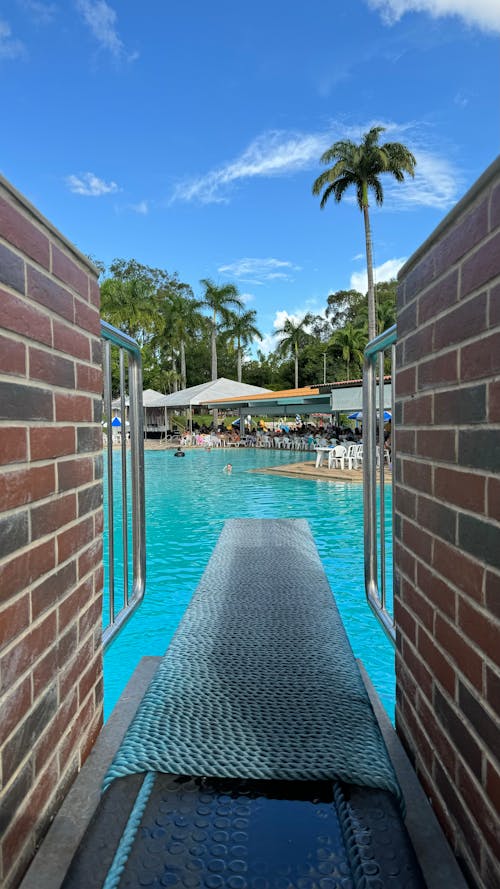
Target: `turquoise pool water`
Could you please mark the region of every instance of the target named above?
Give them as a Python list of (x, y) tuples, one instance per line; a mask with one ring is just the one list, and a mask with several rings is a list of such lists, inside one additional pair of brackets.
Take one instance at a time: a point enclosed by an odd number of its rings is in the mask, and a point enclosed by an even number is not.
[[(108, 716), (141, 657), (164, 653), (202, 574), (226, 519), (235, 517), (307, 518), (355, 654), (362, 659), (389, 715), (393, 719), (395, 694), (393, 649), (366, 604), (363, 583), (362, 488), (358, 483), (294, 478), (255, 473), (252, 469), (304, 459), (304, 454), (258, 449), (215, 449), (210, 452), (201, 450), (187, 451), (184, 459), (173, 458), (173, 451), (147, 451), (145, 456), (146, 498), (147, 584), (144, 602), (106, 651), (104, 672), (105, 686), (105, 716)], [(118, 485), (121, 456), (116, 452), (113, 460)], [(387, 562), (391, 563), (392, 541), (387, 535)], [(386, 486), (386, 512), (390, 515), (390, 486)], [(121, 519), (119, 507), (115, 512), (115, 529), (119, 531)], [(234, 471), (229, 476), (222, 471), (229, 459)]]

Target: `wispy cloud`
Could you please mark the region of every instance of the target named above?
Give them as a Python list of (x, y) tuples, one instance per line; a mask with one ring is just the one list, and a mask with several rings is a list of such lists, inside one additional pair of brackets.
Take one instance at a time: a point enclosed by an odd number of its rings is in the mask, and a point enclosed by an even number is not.
[(100, 46), (111, 53), (116, 60), (134, 61), (138, 57), (137, 53), (128, 54), (116, 28), (117, 15), (114, 9), (104, 0), (76, 0), (76, 7), (81, 14), (85, 23)]
[(135, 204), (131, 204), (130, 207), (131, 210), (140, 215), (148, 215), (149, 211), (149, 205), (147, 200), (143, 200)]
[(309, 167), (316, 162), (329, 143), (329, 136), (324, 133), (303, 134), (278, 131), (270, 131), (258, 136), (238, 158), (202, 176), (179, 183), (175, 187), (172, 200), (195, 201), (203, 203), (222, 203), (228, 201), (230, 189), (237, 182), (258, 177), (272, 177), (286, 175)]
[(369, 6), (376, 10), (380, 10), (383, 21), (391, 25), (397, 22), (408, 12), (424, 12), (435, 18), (446, 16), (458, 16), (469, 25), (476, 26), (485, 31), (500, 32), (500, 5), (497, 0), (367, 0)]
[(255, 301), (255, 295), (250, 293), (241, 293), (239, 296), (244, 305), (247, 305)]
[(70, 191), (76, 194), (87, 196), (100, 196), (117, 192), (120, 190), (118, 185), (113, 181), (107, 183), (91, 172), (85, 172), (77, 175), (73, 174), (66, 177), (66, 182)]
[(32, 18), (37, 24), (48, 24), (53, 21), (57, 13), (57, 6), (53, 3), (48, 3), (40, 2), (40, 0), (18, 0), (21, 6)]
[[(399, 270), (406, 261), (406, 257), (390, 259), (378, 266), (374, 268), (374, 276), (375, 284), (394, 279), (397, 275)], [(368, 286), (367, 273), (365, 268), (362, 272), (354, 272), (351, 276), (350, 283), (350, 287), (363, 294), (367, 292)]]
[(277, 331), (283, 328), (285, 321), (289, 319), (295, 324), (299, 323), (307, 313), (312, 312), (316, 314), (314, 310), (315, 300), (306, 300), (305, 306), (294, 309), (292, 312), (285, 310), (276, 310), (272, 326), (274, 330), (264, 336), (263, 341), (258, 343), (258, 348), (266, 354), (276, 349), (280, 341), (281, 337), (277, 335)]
[(19, 40), (13, 37), (12, 34), (11, 28), (7, 21), (0, 19), (0, 60), (12, 60), (24, 56), (26, 52), (24, 44)]
[(292, 272), (296, 271), (300, 271), (300, 267), (289, 261), (280, 260), (275, 258), (242, 258), (230, 264), (224, 265), (218, 268), (219, 273), (231, 277), (258, 285), (262, 285), (266, 282), (279, 280), (288, 281), (294, 280)]
[(195, 201), (206, 204), (228, 202), (234, 187), (239, 183), (259, 177), (276, 177), (307, 169), (318, 169), (319, 159), (324, 150), (334, 142), (343, 139), (359, 140), (373, 126), (385, 126), (384, 141), (404, 141), (417, 157), (417, 169), (415, 179), (396, 184), (385, 176), (383, 183), (387, 203), (393, 209), (409, 209), (417, 205), (448, 209), (456, 199), (457, 193), (462, 183), (462, 178), (449, 159), (431, 147), (431, 131), (421, 123), (415, 121), (401, 122), (372, 120), (360, 125), (349, 125), (334, 120), (324, 133), (299, 134), (276, 131), (262, 134), (254, 140), (239, 158), (200, 177), (178, 183), (174, 190), (171, 200)]

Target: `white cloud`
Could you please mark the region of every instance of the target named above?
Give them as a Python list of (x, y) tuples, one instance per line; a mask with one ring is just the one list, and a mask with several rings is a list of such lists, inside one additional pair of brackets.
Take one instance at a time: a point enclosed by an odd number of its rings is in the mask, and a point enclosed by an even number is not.
[(255, 295), (250, 293), (242, 293), (238, 295), (245, 306), (251, 303), (255, 300)]
[(147, 200), (143, 200), (135, 204), (130, 205), (130, 209), (140, 215), (147, 215), (149, 212), (149, 205)]
[(0, 59), (11, 60), (21, 57), (25, 54), (25, 46), (20, 40), (13, 38), (10, 25), (4, 20), (0, 19)]
[(101, 179), (91, 172), (88, 172), (77, 175), (71, 174), (66, 178), (66, 182), (71, 192), (81, 195), (88, 196), (101, 196), (107, 194), (114, 193), (120, 190), (118, 185), (112, 181), (108, 183)]
[(57, 6), (53, 3), (48, 3), (40, 2), (40, 0), (20, 0), (21, 5), (32, 17), (35, 22), (42, 24), (47, 24), (54, 20), (57, 11)]
[(109, 50), (116, 59), (125, 59), (132, 62), (138, 57), (138, 53), (128, 54), (121, 39), (118, 34), (116, 27), (117, 15), (114, 9), (104, 0), (76, 0), (76, 6), (94, 37), (103, 49)]
[(279, 343), (281, 338), (275, 333), (283, 327), (286, 320), (289, 319), (295, 324), (301, 321), (308, 312), (315, 314), (319, 314), (314, 311), (313, 305), (315, 301), (312, 299), (306, 301), (305, 307), (297, 308), (291, 312), (287, 310), (276, 310), (273, 322), (273, 331), (264, 336), (262, 342), (258, 342), (258, 349), (263, 351), (265, 355), (276, 349)]
[(383, 19), (388, 25), (399, 21), (407, 12), (422, 12), (427, 13), (436, 18), (453, 15), (461, 18), (469, 25), (478, 26), (481, 30), (496, 32), (500, 31), (500, 5), (498, 0), (367, 0), (369, 6), (380, 11)]
[(282, 280), (287, 281), (293, 280), (292, 272), (300, 270), (300, 266), (295, 265), (291, 262), (272, 258), (242, 258), (230, 264), (224, 265), (218, 268), (219, 273), (242, 280), (249, 281), (257, 285), (261, 285), (268, 281)]
[(174, 190), (172, 200), (197, 201), (204, 203), (222, 203), (228, 201), (228, 191), (236, 182), (257, 177), (270, 177), (286, 175), (309, 167), (317, 162), (319, 157), (329, 144), (330, 140), (328, 134), (304, 134), (279, 131), (270, 131), (258, 136), (237, 159), (198, 178), (179, 183)]
[(445, 157), (440, 157), (430, 151), (415, 149), (414, 153), (417, 161), (414, 179), (407, 179), (402, 183), (397, 183), (385, 178), (385, 193), (392, 208), (407, 209), (416, 206), (432, 207), (442, 210), (446, 210), (456, 202), (457, 194), (462, 183), (462, 177)]
[[(406, 261), (406, 257), (391, 259), (374, 268), (374, 278), (375, 284), (395, 279), (399, 270), (403, 266)], [(365, 268), (362, 272), (355, 272), (351, 275), (350, 282), (350, 287), (363, 294), (367, 292), (368, 286), (367, 273)]]

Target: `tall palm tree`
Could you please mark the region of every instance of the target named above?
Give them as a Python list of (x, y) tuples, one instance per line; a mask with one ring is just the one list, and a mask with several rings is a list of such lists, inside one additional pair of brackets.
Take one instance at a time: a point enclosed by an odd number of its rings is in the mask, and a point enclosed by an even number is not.
[[(170, 330), (174, 342), (179, 351), (180, 363), (180, 382), (181, 390), (187, 388), (186, 357), (186, 344), (196, 327), (200, 325), (202, 317), (198, 310), (202, 307), (202, 302), (189, 295), (183, 295), (182, 291), (169, 294), (168, 313)], [(191, 290), (186, 287), (186, 292)]]
[(346, 363), (346, 380), (350, 380), (350, 365), (354, 360), (360, 366), (363, 361), (363, 353), (366, 342), (366, 337), (363, 333), (362, 329), (356, 327), (350, 322), (343, 327), (334, 332), (328, 344), (330, 346), (336, 347), (342, 353), (342, 358)]
[(228, 336), (234, 338), (236, 342), (237, 360), (237, 376), (238, 382), (242, 382), (242, 355), (245, 347), (254, 339), (262, 340), (263, 338), (255, 323), (257, 314), (255, 310), (247, 310), (249, 311), (239, 313), (227, 312), (225, 315), (225, 321), (227, 326), (226, 333)]
[(384, 127), (379, 126), (369, 129), (358, 146), (350, 140), (342, 140), (334, 143), (320, 158), (322, 164), (334, 164), (319, 176), (313, 184), (312, 190), (314, 195), (322, 194), (320, 205), (322, 210), (332, 195), (336, 202), (340, 202), (344, 194), (352, 185), (355, 189), (358, 205), (364, 217), (368, 283), (368, 331), (370, 341), (376, 334), (376, 320), (373, 266), (372, 240), (369, 213), (369, 190), (373, 191), (377, 205), (383, 205), (383, 191), (379, 176), (385, 173), (391, 174), (399, 182), (404, 181), (405, 173), (413, 177), (416, 163), (415, 157), (403, 144), (395, 142), (379, 144), (379, 136), (385, 131)]
[(315, 317), (311, 313), (307, 313), (302, 319), (296, 323), (292, 319), (287, 318), (282, 327), (276, 331), (276, 335), (281, 337), (278, 347), (279, 353), (283, 355), (293, 354), (295, 366), (295, 388), (298, 388), (298, 362), (300, 349), (307, 341), (310, 337), (305, 328), (311, 324)]
[(231, 305), (241, 309), (243, 308), (243, 304), (239, 296), (237, 288), (234, 284), (229, 284), (218, 286), (210, 279), (202, 279), (200, 282), (205, 289), (205, 292), (201, 304), (210, 310), (211, 314), (210, 324), (211, 326), (211, 368), (212, 380), (217, 380), (217, 325), (218, 319), (224, 320), (224, 314)]

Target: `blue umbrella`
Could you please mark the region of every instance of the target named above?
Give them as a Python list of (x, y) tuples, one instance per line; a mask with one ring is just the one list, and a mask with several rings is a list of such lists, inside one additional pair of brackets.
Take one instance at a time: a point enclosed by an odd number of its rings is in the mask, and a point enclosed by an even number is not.
[[(363, 411), (359, 410), (348, 415), (348, 419), (359, 420), (363, 420)], [(385, 422), (392, 420), (392, 413), (384, 409), (383, 418)]]

